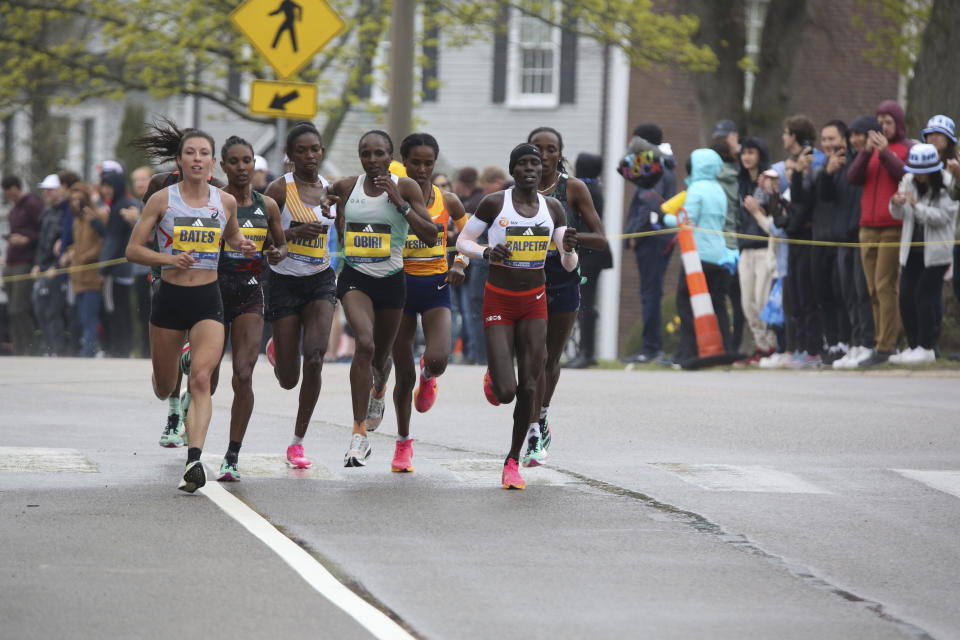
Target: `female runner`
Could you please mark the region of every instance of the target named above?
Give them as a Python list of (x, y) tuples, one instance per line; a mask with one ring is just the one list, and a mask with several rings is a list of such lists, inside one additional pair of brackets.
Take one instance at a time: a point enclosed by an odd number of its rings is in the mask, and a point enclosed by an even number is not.
[[(519, 472), (519, 457), (528, 429), (538, 378), (546, 358), (547, 311), (544, 266), (550, 241), (561, 247), (560, 263), (566, 271), (575, 271), (578, 261), (576, 250), (577, 234), (575, 228), (567, 227), (564, 210), (558, 200), (537, 193), (543, 171), (541, 152), (536, 146), (526, 143), (515, 148), (510, 155), (509, 168), (516, 187), (485, 196), (457, 240), (457, 249), (473, 258), (486, 260), (491, 263), (482, 306), (489, 367), (485, 382), (487, 397), (493, 404), (508, 403), (516, 399), (511, 446), (502, 472), (502, 486), (507, 489), (524, 489), (526, 484)], [(484, 231), (488, 231), (489, 247), (483, 248), (475, 241)], [(514, 356), (516, 356), (518, 375), (514, 376)]]
[(293, 439), (286, 452), (288, 465), (294, 468), (309, 468), (313, 462), (304, 455), (303, 441), (320, 393), (322, 367), (336, 304), (336, 275), (329, 265), (328, 234), (332, 222), (327, 195), (328, 181), (318, 174), (324, 152), (320, 133), (311, 122), (303, 122), (292, 127), (286, 138), (286, 153), (293, 165), (293, 171), (272, 182), (265, 193), (279, 205), (288, 248), (288, 255), (272, 267), (267, 318), (272, 324), (273, 339), (266, 349), (275, 359), (274, 372), (282, 388), (289, 390), (297, 386), (300, 373), (301, 337), (303, 358), (303, 375)]
[[(234, 395), (231, 412), (229, 445), (217, 477), (221, 481), (239, 481), (238, 456), (254, 404), (252, 374), (259, 355), (264, 322), (264, 301), (262, 277), (265, 266), (263, 255), (272, 266), (278, 264), (288, 253), (277, 202), (252, 190), (251, 179), (254, 172), (254, 151), (251, 144), (241, 138), (234, 136), (227, 140), (221, 151), (221, 167), (229, 180), (225, 191), (237, 200), (237, 223), (244, 236), (255, 243), (258, 254), (248, 259), (241, 253), (224, 249), (218, 267), (219, 287), (223, 304), (226, 333), (231, 342)], [(220, 366), (219, 362), (212, 375), (211, 394), (215, 393), (218, 385)], [(273, 246), (263, 250), (268, 233)]]
[(359, 155), (364, 174), (343, 179), (333, 184), (329, 192), (342, 203), (337, 208), (337, 226), (345, 261), (337, 285), (337, 296), (342, 301), (347, 320), (355, 333), (356, 348), (350, 371), (351, 393), (354, 417), (353, 432), (344, 460), (346, 467), (362, 466), (372, 453), (366, 431), (375, 429), (383, 418), (385, 390), (391, 364), (390, 355), (400, 323), (406, 295), (402, 253), (410, 230), (428, 248), (437, 242), (437, 230), (425, 206), (421, 188), (412, 179), (390, 175), (389, 167), (394, 150), (392, 141), (386, 132), (374, 130), (363, 135), (359, 142)]
[[(449, 285), (460, 285), (464, 280), (467, 257), (458, 255), (453, 265), (448, 268), (446, 249), (449, 223), (451, 219), (459, 232), (468, 220), (459, 198), (453, 193), (445, 193), (432, 184), (433, 171), (439, 152), (438, 142), (428, 133), (413, 133), (402, 141), (400, 151), (406, 175), (418, 184), (435, 227), (436, 243), (430, 248), (414, 234), (408, 235), (403, 251), (405, 279), (407, 294), (399, 331), (393, 347), (393, 359), (396, 372), (396, 385), (393, 394), (397, 418), (398, 437), (391, 469), (395, 472), (412, 472), (413, 441), (409, 436), (411, 409), (411, 393), (416, 411), (423, 413), (432, 408), (437, 396), (437, 378), (446, 370), (451, 348), (451, 298)], [(419, 385), (414, 393), (414, 385), (417, 380), (413, 351), (418, 314), (422, 319), (426, 347), (420, 362)]]
[[(161, 266), (161, 282), (152, 302), (150, 336), (154, 391), (159, 398), (166, 399), (174, 392), (178, 377), (178, 360), (185, 337), (192, 342), (192, 364), (189, 382), (193, 397), (193, 410), (188, 414), (186, 427), (190, 443), (185, 470), (178, 488), (192, 494), (207, 481), (200, 458), (211, 416), (211, 375), (222, 353), (224, 341), (223, 308), (217, 281), (217, 269), (222, 239), (249, 258), (255, 254), (256, 245), (240, 233), (236, 218), (236, 201), (234, 197), (206, 183), (214, 161), (214, 141), (209, 135), (197, 130), (186, 130), (180, 141), (176, 157), (182, 181), (158, 192), (151, 197), (133, 230), (126, 252), (127, 260), (148, 266)], [(155, 230), (160, 250), (152, 250), (145, 246)]]
[[(539, 378), (536, 397), (528, 431), (528, 444), (523, 466), (537, 466), (545, 460), (552, 436), (547, 421), (547, 412), (561, 373), (560, 359), (577, 318), (580, 305), (580, 270), (568, 271), (563, 268), (557, 248), (552, 242), (545, 265), (548, 315), (547, 328), (547, 354), (546, 365)], [(560, 133), (549, 127), (540, 127), (529, 133), (528, 142), (540, 148), (543, 159), (543, 173), (538, 189), (539, 193), (557, 199), (564, 208), (566, 225), (576, 229), (578, 246), (599, 250), (607, 250), (602, 223), (587, 187), (582, 181), (567, 174), (563, 161), (563, 141)]]

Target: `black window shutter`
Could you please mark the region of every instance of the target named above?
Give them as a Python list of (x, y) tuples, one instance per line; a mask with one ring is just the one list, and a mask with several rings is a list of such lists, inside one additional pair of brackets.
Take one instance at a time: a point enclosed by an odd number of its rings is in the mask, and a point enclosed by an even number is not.
[(577, 35), (574, 24), (570, 29), (563, 29), (561, 33), (559, 104), (576, 104), (577, 43)]
[(439, 52), (438, 48), (440, 33), (439, 27), (433, 24), (425, 29), (423, 43), (423, 53), (425, 64), (421, 71), (423, 102), (436, 102), (438, 98), (437, 80), (439, 76)]
[(493, 85), (492, 102), (497, 105), (506, 102), (508, 41), (509, 27), (509, 8), (503, 5), (499, 12), (494, 40), (493, 77)]

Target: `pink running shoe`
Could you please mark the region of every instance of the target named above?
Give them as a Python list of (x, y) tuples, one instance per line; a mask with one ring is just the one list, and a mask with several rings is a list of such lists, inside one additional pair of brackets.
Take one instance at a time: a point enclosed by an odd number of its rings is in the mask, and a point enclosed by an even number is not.
[(492, 381), (489, 370), (487, 370), (484, 375), (484, 384), (483, 388), (487, 401), (494, 406), (498, 406), (501, 404), (494, 393), (492, 387)]
[(391, 472), (408, 473), (415, 471), (412, 464), (413, 450), (413, 440), (409, 439), (405, 441), (396, 441), (395, 452), (391, 467)]
[(307, 469), (312, 465), (312, 461), (305, 457), (303, 445), (290, 445), (286, 452), (288, 466), (298, 469)]
[(271, 366), (276, 367), (276, 359), (274, 341), (272, 337), (268, 341), (265, 350), (268, 361), (271, 365)]
[(513, 458), (508, 458), (505, 463), (503, 468), (501, 484), (504, 489), (512, 489), (521, 490), (525, 489), (525, 482), (519, 471), (518, 461)]
[(421, 369), (418, 388), (414, 392), (414, 406), (418, 412), (424, 413), (430, 410), (436, 401), (438, 384), (436, 377), (426, 380), (423, 375), (424, 369), (424, 358), (421, 356), (420, 365)]

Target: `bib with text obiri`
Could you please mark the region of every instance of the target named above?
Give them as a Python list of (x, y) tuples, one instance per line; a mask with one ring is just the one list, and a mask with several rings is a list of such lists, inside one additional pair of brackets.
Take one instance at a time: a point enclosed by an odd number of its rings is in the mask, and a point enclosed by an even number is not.
[(355, 263), (363, 263), (367, 264), (383, 262), (389, 260), (391, 253), (391, 228), (389, 224), (366, 223), (347, 223), (344, 246), (346, 257)]

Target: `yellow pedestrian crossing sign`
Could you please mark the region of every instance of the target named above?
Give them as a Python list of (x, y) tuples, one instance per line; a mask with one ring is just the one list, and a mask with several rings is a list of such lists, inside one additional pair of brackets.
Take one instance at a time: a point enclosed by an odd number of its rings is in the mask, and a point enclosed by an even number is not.
[(231, 20), (264, 57), (282, 79), (290, 77), (304, 67), (317, 52), (344, 29), (345, 23), (325, 0), (248, 0), (231, 13)]
[(268, 81), (264, 80), (254, 80), (251, 85), (251, 92), (249, 106), (249, 110), (252, 114), (268, 116), (311, 120), (315, 116), (317, 109), (317, 88), (315, 84), (307, 83)]

